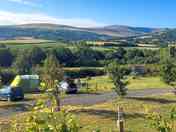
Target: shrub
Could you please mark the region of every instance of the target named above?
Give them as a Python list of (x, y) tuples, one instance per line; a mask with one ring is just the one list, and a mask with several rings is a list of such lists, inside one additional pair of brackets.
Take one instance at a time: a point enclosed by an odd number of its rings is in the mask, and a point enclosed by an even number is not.
[(75, 117), (71, 114), (67, 112), (63, 111), (59, 112), (33, 112), (31, 116), (30, 116), (22, 122), (15, 121), (13, 122), (11, 127), (11, 131), (16, 132), (52, 132), (78, 132), (79, 130), (79, 125)]
[(72, 78), (82, 78), (90, 76), (98, 76), (106, 74), (104, 73), (106, 72), (102, 69), (98, 69), (86, 68), (82, 68), (78, 70), (67, 70), (65, 71), (66, 75)]

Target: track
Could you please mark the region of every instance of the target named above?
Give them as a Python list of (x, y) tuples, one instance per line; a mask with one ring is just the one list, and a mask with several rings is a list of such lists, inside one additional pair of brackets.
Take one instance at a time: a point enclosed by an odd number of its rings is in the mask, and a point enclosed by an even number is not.
[[(64, 105), (85, 105), (83, 106), (93, 105), (109, 101), (115, 99), (117, 96), (115, 92), (108, 92), (110, 93), (94, 94), (82, 94), (70, 95), (61, 101), (61, 104)], [(19, 113), (27, 111), (27, 107), (33, 104), (35, 102), (31, 101), (24, 101), (20, 102), (14, 103), (11, 105), (7, 105), (6, 107), (0, 108), (0, 118), (8, 117)], [(146, 89), (144, 90), (132, 90), (128, 92), (127, 97), (142, 97), (154, 95), (159, 95), (171, 92), (172, 89)]]

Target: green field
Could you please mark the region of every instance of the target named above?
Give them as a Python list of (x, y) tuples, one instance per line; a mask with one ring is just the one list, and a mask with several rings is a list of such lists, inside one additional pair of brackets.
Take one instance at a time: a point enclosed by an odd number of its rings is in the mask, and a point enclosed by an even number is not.
[[(172, 87), (166, 84), (162, 81), (161, 81), (160, 77), (156, 76), (157, 77), (150, 77), (152, 76), (146, 77), (139, 77), (135, 78), (130, 76), (127, 80), (128, 80), (128, 86), (127, 86), (129, 90), (145, 89), (160, 88), (170, 88)], [(103, 92), (112, 91), (112, 89), (114, 86), (112, 82), (109, 78), (108, 76), (100, 76), (96, 77), (92, 77), (91, 80), (88, 80), (89, 88), (90, 91), (95, 92)], [(86, 79), (82, 79), (82, 81), (86, 82)]]
[[(68, 44), (58, 41), (59, 42), (50, 40), (36, 39), (29, 39), (25, 40), (21, 39), (16, 39), (18, 40), (2, 40), (1, 39), (0, 44), (4, 44), (10, 48), (18, 48), (23, 49), (34, 47), (32, 46), (37, 46), (45, 48), (49, 48), (61, 46), (65, 46), (71, 49), (74, 47), (70, 44)], [(95, 46), (97, 45), (91, 47), (94, 49), (100, 51), (106, 52), (110, 52), (115, 50), (119, 47), (117, 46), (107, 46), (109, 47), (103, 46)], [(143, 46), (135, 47), (125, 47), (127, 46), (123, 47), (126, 49), (130, 49), (134, 48), (139, 49), (145, 49), (158, 50), (158, 48), (156, 47), (141, 47)]]
[(69, 46), (62, 42), (53, 41), (49, 40), (35, 39), (31, 39), (29, 40), (8, 40), (0, 41), (0, 44), (3, 44), (10, 48), (17, 49), (25, 49), (35, 47), (33, 46), (38, 46), (42, 48), (51, 48), (61, 46), (67, 46), (69, 49)]

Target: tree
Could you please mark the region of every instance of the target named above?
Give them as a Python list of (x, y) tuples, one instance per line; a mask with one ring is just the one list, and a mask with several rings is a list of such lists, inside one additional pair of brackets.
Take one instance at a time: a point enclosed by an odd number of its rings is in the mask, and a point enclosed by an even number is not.
[(29, 56), (27, 55), (29, 54), (25, 54), (25, 50), (24, 53), (21, 55), (20, 55), (17, 57), (15, 63), (14, 61), (14, 66), (17, 71), (18, 74), (29, 74), (31, 70), (32, 66), (32, 64), (30, 60), (31, 60)]
[(44, 63), (44, 65), (42, 73), (42, 80), (44, 83), (44, 90), (50, 93), (49, 96), (50, 100), (52, 101), (55, 106), (56, 104), (56, 111), (60, 111), (60, 91), (58, 87), (59, 82), (63, 80), (64, 75), (63, 70), (61, 66), (58, 61), (54, 55), (49, 55), (46, 59)]
[(33, 65), (41, 64), (44, 59), (45, 61), (46, 55), (44, 51), (42, 51), (44, 50), (39, 47), (34, 47), (32, 48), (28, 51), (28, 54), (32, 64)]
[(11, 65), (13, 61), (13, 56), (10, 50), (5, 48), (0, 48), (0, 66), (4, 67), (8, 67), (11, 66)]
[[(126, 89), (127, 82), (124, 81), (125, 77), (125, 73), (123, 67), (118, 64), (117, 62), (112, 62), (114, 63), (109, 64), (107, 68), (107, 70), (111, 79), (113, 82), (115, 87), (114, 88), (115, 92), (119, 95), (120, 99), (124, 97), (127, 93), (127, 87)], [(124, 131), (123, 116), (123, 109), (120, 105), (119, 103), (118, 106), (118, 123), (119, 131), (122, 132)]]
[(72, 66), (76, 58), (75, 56), (69, 48), (61, 47), (58, 48), (53, 50), (54, 53), (55, 51), (54, 55), (55, 54), (60, 63), (65, 65), (68, 66)]
[(164, 82), (172, 86), (174, 86), (176, 81), (176, 66), (172, 60), (170, 59), (165, 60), (163, 63), (162, 63), (160, 71), (161, 71), (161, 76)]
[(104, 59), (104, 55), (100, 52), (93, 49), (88, 46), (78, 46), (75, 53), (77, 58), (76, 61), (76, 63), (80, 66), (97, 66), (98, 64), (97, 62), (99, 61), (97, 60)]
[(114, 88), (115, 92), (121, 97), (125, 96), (127, 93), (127, 87), (126, 89), (127, 82), (124, 81), (125, 77), (125, 73), (123, 67), (122, 69), (122, 65), (121, 67), (117, 62), (114, 62), (112, 63), (107, 66), (107, 70), (110, 78), (113, 82), (115, 87)]

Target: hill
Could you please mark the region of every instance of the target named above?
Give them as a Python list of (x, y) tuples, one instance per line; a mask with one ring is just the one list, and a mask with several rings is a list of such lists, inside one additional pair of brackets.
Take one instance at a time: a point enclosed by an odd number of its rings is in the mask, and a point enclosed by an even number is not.
[(1, 26), (0, 29), (0, 39), (13, 39), (19, 37), (32, 37), (36, 39), (56, 40), (74, 41), (81, 40), (99, 40), (110, 39), (111, 37), (112, 36), (102, 35), (101, 35), (94, 33), (84, 31), (76, 30), (67, 29), (58, 27), (59, 28), (51, 27), (53, 28), (47, 27), (43, 26), (45, 25), (39, 25), (42, 27), (30, 27), (26, 26), (22, 25), (24, 26)]
[(13, 39), (17, 37), (32, 37), (36, 39), (58, 40), (72, 41), (83, 40), (106, 40), (119, 37), (128, 37), (132, 36), (149, 34), (151, 33), (160, 31), (160, 29), (152, 28), (146, 28), (123, 26), (115, 25), (102, 27), (94, 28), (85, 28), (75, 27), (64, 25), (53, 24), (43, 23), (40, 23), (36, 24), (26, 24), (22, 25), (4, 26), (0, 26), (0, 39)]
[(134, 27), (119, 25), (109, 25), (111, 26), (107, 26), (98, 28), (87, 28), (87, 31), (96, 32), (94, 33), (109, 35), (115, 37), (128, 37), (142, 35), (148, 34), (156, 32), (160, 32), (162, 30), (158, 28), (139, 27)]

